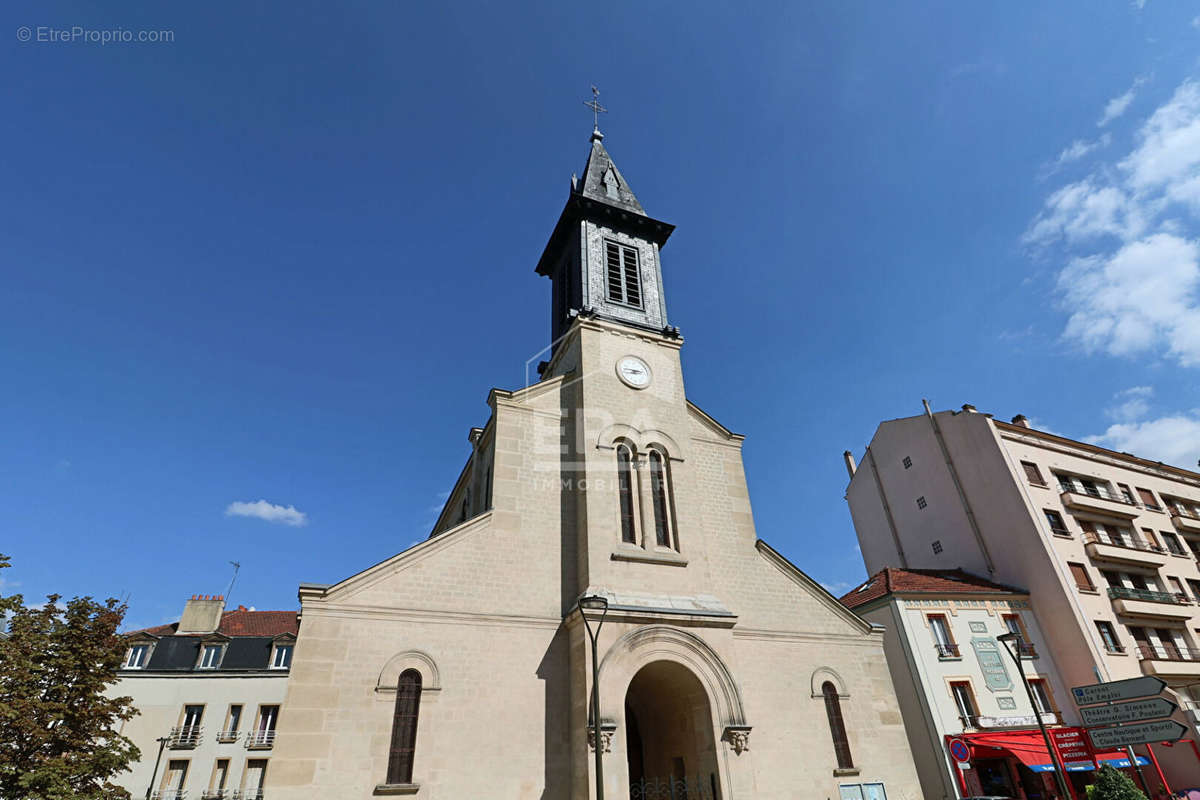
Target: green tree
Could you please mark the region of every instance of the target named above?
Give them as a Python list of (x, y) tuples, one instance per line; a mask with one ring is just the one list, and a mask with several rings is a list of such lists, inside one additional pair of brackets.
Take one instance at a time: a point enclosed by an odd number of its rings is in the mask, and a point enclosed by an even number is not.
[[(137, 714), (130, 697), (109, 697), (105, 690), (116, 682), (125, 647), (117, 633), (127, 607), (112, 598), (101, 604), (88, 597), (76, 598), (60, 606), (60, 595), (50, 595), (41, 607), (27, 607), (21, 594), (0, 597), (0, 634), (7, 616), (7, 634), (0, 636), (0, 800), (99, 800), (103, 798), (129, 798), (129, 793), (110, 782), (141, 755), (130, 740), (116, 732), (117, 725)], [(10, 566), (9, 558), (0, 554), (0, 569)]]
[(1146, 800), (1145, 796), (1125, 774), (1109, 765), (1103, 765), (1097, 772), (1093, 790), (1090, 794), (1091, 800)]

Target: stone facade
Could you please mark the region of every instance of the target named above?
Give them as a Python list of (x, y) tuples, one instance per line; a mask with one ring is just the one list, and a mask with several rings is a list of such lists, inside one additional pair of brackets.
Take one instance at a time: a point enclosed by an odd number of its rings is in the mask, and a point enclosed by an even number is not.
[[(604, 597), (609, 605), (598, 634), (601, 745), (606, 797), (627, 798), (632, 783), (687, 779), (691, 798), (837, 798), (863, 784), (883, 785), (892, 800), (921, 796), (883, 650), (881, 635), (757, 537), (742, 462), (742, 440), (687, 400), (676, 334), (573, 312), (538, 383), (518, 391), (492, 390), (488, 423), (471, 431), (472, 454), (430, 539), (332, 586), (302, 585), (303, 636), (298, 644), (267, 784), (271, 800), (406, 794), (429, 798), (588, 798), (595, 795), (594, 756), (588, 727), (592, 648), (576, 600), (585, 595)], [(411, 775), (398, 781), (389, 766), (398, 683), (408, 669), (420, 674), (421, 688)], [(854, 764), (838, 767), (821, 685), (836, 684)], [(642, 360), (654, 378), (645, 389), (623, 383), (615, 365), (629, 356)], [(658, 279), (657, 242), (638, 243)], [(618, 448), (632, 457), (624, 484), (618, 469)], [(545, 263), (571, 263), (550, 252)]]

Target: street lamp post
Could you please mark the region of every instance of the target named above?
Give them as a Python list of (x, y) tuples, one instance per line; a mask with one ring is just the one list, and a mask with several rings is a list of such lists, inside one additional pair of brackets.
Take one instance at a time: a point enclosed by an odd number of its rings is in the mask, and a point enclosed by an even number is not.
[[(599, 714), (599, 698), (598, 677), (599, 673), (598, 650), (598, 636), (608, 610), (608, 599), (598, 595), (587, 595), (578, 600), (577, 607), (582, 617), (592, 645), (592, 689), (590, 719), (595, 756), (596, 790), (596, 800), (603, 800), (604, 795), (603, 790), (601, 725)], [(600, 617), (594, 631), (587, 616), (587, 611), (601, 611)]]
[(154, 784), (156, 781), (157, 774), (165, 744), (169, 741), (169, 737), (160, 737), (156, 740), (159, 744), (159, 748), (152, 774), (151, 780), (146, 792), (146, 800), (150, 800)]
[[(1053, 763), (1058, 788), (1064, 800), (1072, 800), (1073, 796), (1067, 786), (1064, 767), (1058, 754), (1053, 746), (1031, 687), (1026, 678), (1020, 653), (1023, 643), (1022, 635), (1016, 632), (1010, 632), (997, 637), (1016, 664), (1019, 675), (1028, 697), (1038, 726)], [(1010, 642), (1015, 643), (1015, 650), (1009, 646)]]

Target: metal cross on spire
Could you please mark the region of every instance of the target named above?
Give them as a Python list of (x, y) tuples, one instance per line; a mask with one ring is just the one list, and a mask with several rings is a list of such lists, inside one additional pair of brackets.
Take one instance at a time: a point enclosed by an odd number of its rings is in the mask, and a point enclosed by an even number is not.
[(590, 101), (584, 101), (584, 105), (593, 111), (594, 119), (594, 130), (598, 132), (598, 117), (599, 113), (607, 113), (607, 109), (599, 103), (598, 98), (600, 92), (596, 86), (592, 84), (591, 91), (593, 96)]

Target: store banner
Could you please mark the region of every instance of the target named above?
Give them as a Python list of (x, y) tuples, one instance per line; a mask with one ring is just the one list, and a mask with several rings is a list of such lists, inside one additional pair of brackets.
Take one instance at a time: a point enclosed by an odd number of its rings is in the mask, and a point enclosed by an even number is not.
[(1092, 770), (1096, 769), (1095, 755), (1090, 742), (1082, 729), (1077, 728), (1050, 729), (1051, 742), (1066, 771), (1073, 771)]

